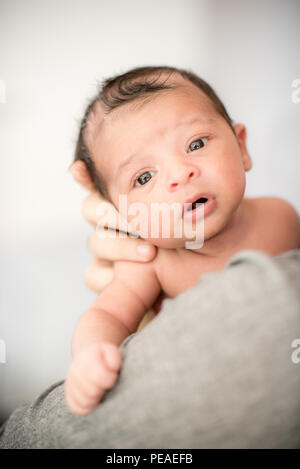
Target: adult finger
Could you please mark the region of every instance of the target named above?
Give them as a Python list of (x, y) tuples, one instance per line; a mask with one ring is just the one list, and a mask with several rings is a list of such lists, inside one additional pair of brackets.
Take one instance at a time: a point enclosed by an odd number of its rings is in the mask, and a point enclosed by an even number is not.
[(114, 230), (119, 230), (127, 232), (128, 225), (123, 217), (119, 213), (112, 203), (108, 201), (102, 196), (97, 192), (91, 192), (84, 200), (82, 204), (82, 213), (86, 220), (95, 226), (100, 227), (98, 228), (108, 227)]
[(89, 247), (95, 257), (99, 259), (103, 259), (111, 261), (120, 260), (125, 260), (145, 262), (149, 262), (156, 256), (157, 248), (148, 242), (140, 238), (132, 238), (128, 236), (125, 238), (120, 238), (115, 235), (104, 236), (104, 234), (110, 232), (103, 230), (100, 237), (99, 235), (99, 231), (93, 233), (89, 239)]
[(85, 282), (88, 287), (89, 288), (97, 293), (100, 293), (113, 279), (114, 273), (113, 264), (103, 261), (95, 260), (86, 270), (84, 278), (85, 278)]

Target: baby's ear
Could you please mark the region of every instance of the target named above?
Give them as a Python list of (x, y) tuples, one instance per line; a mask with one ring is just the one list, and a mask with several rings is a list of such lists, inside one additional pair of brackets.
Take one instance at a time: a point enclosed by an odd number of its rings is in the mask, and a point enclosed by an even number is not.
[(250, 170), (252, 166), (252, 162), (250, 156), (248, 152), (246, 143), (247, 137), (247, 133), (245, 125), (241, 124), (234, 124), (234, 129), (239, 147), (241, 152), (242, 159), (245, 171), (249, 171)]
[(87, 189), (92, 191), (96, 191), (96, 187), (94, 185), (92, 181), (86, 165), (85, 162), (84, 162), (80, 160), (76, 160), (72, 165), (70, 169), (72, 175), (76, 182), (77, 182)]

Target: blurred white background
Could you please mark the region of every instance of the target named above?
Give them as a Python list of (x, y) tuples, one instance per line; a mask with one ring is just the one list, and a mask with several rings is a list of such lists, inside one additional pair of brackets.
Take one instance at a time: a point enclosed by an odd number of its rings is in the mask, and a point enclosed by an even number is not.
[(0, 79), (5, 86), (5, 98), (0, 99), (0, 154), (1, 220), (0, 339), (6, 343), (6, 363), (0, 363), (0, 422), (18, 405), (31, 400), (47, 386), (64, 377), (71, 359), (71, 338), (77, 319), (95, 297), (84, 284), (83, 274), (91, 259), (86, 242), (92, 230), (81, 216), (80, 206), (86, 192), (73, 182), (68, 170), (72, 160), (78, 124), (87, 101), (96, 91), (96, 81), (137, 66), (167, 64), (191, 69), (211, 84), (223, 100), (232, 118), (246, 124), (248, 129), (248, 146), (255, 165), (247, 177), (247, 195), (275, 195), (290, 201), (300, 210), (299, 164), (300, 134), (300, 105), (292, 101), (292, 81), (300, 77), (300, 2), (296, 0), (126, 0), (26, 0), (0, 0)]

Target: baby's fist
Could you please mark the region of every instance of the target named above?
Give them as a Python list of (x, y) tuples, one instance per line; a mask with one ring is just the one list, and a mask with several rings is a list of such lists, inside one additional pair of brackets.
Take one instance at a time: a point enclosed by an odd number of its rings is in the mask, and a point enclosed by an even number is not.
[(82, 350), (74, 357), (65, 382), (65, 393), (66, 403), (71, 412), (80, 415), (88, 415), (99, 404), (106, 391), (114, 386), (117, 380), (122, 361), (120, 350), (116, 345), (106, 342), (101, 342), (89, 345)]

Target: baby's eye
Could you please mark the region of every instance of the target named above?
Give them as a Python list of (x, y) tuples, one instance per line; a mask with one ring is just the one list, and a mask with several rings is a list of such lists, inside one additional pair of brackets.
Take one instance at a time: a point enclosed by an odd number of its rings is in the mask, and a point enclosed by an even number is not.
[(152, 171), (146, 171), (137, 177), (134, 182), (134, 186), (140, 186), (144, 185), (152, 178), (151, 173), (155, 173)]
[(207, 142), (207, 138), (200, 138), (198, 139), (193, 141), (189, 146), (188, 152), (192, 152), (193, 151), (198, 150), (205, 146)]

